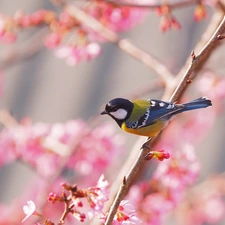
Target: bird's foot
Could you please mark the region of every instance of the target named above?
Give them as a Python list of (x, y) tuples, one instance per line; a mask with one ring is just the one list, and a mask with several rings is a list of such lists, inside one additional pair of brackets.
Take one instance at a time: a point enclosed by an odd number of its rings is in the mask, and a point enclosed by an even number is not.
[(151, 138), (148, 138), (146, 142), (142, 145), (141, 149), (149, 149), (150, 150), (151, 149), (149, 145), (149, 140), (150, 142)]

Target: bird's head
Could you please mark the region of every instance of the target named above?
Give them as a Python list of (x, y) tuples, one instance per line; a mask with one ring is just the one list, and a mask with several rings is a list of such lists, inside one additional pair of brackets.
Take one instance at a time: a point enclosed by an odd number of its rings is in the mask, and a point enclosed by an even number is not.
[(129, 118), (132, 112), (133, 108), (133, 103), (130, 101), (126, 99), (120, 98), (116, 98), (107, 103), (106, 107), (105, 105), (105, 110), (100, 114), (103, 115), (107, 114), (110, 116), (121, 126), (122, 123)]

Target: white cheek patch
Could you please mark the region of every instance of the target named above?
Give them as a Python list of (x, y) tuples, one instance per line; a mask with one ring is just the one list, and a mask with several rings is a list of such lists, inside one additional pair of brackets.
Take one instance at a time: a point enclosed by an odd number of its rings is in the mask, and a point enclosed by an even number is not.
[(118, 110), (114, 112), (110, 112), (111, 115), (117, 119), (121, 120), (125, 119), (127, 115), (127, 111), (124, 109), (118, 109)]

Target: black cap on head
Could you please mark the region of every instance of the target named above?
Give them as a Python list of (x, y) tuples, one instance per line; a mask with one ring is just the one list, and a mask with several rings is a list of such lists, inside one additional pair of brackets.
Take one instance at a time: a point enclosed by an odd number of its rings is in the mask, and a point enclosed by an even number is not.
[[(100, 114), (103, 115), (107, 114), (110, 115), (121, 127), (122, 122), (129, 118), (132, 112), (133, 108), (133, 103), (127, 99), (120, 98), (116, 98), (107, 103), (109, 104), (107, 104), (105, 107), (105, 110)], [(112, 114), (118, 110), (120, 109), (124, 109), (127, 113), (126, 117), (123, 119), (119, 119), (112, 115)]]

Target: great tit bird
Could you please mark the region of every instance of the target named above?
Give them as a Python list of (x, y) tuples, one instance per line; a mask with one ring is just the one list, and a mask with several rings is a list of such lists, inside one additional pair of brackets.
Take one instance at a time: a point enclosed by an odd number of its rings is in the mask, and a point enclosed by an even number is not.
[(195, 100), (182, 104), (176, 104), (171, 102), (167, 102), (159, 100), (149, 99), (151, 100), (137, 100), (131, 101), (127, 99), (120, 98), (116, 98), (110, 101), (105, 107), (105, 110), (100, 114), (102, 115), (106, 114), (112, 117), (123, 130), (130, 133), (138, 135), (145, 136), (152, 138), (156, 136), (161, 130), (165, 128), (172, 117), (180, 113), (187, 111), (208, 107), (212, 105), (211, 100), (204, 97), (202, 97)]

